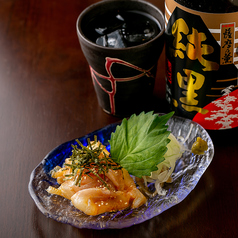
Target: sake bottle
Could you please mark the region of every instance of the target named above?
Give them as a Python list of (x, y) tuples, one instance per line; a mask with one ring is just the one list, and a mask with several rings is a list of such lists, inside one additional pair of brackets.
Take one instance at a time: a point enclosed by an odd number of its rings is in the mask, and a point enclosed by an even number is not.
[(177, 115), (188, 118), (200, 124), (207, 130), (217, 130), (228, 129), (238, 127), (238, 0), (165, 0), (166, 50), (166, 96), (171, 108)]

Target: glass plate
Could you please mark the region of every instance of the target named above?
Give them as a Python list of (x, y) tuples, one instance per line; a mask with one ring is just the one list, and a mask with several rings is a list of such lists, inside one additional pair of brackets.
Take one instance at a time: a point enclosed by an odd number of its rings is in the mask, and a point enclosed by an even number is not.
[[(184, 144), (185, 148), (190, 148), (198, 136), (207, 141), (208, 145), (208, 149), (204, 155), (195, 155), (186, 150), (182, 157), (178, 160), (174, 171), (172, 175), (173, 179), (173, 183), (169, 184), (165, 184), (164, 189), (167, 191), (165, 196), (158, 195), (148, 199), (148, 204), (136, 209), (129, 209), (116, 212), (105, 213), (97, 216), (89, 216), (80, 211), (73, 206), (70, 201), (62, 197), (55, 195), (49, 195), (46, 191), (49, 185), (57, 186), (57, 182), (48, 173), (57, 165), (61, 166), (66, 158), (71, 154), (71, 144), (76, 144), (75, 140), (67, 142), (53, 149), (31, 173), (29, 185), (29, 192), (35, 203), (41, 212), (48, 217), (52, 218), (56, 221), (69, 224), (78, 228), (101, 229), (116, 229), (128, 227), (141, 223), (156, 216), (185, 199), (188, 194), (192, 191), (211, 162), (214, 154), (214, 148), (212, 140), (206, 131), (198, 124), (187, 119), (174, 116), (168, 121), (169, 129), (177, 139), (185, 138), (186, 142)], [(98, 138), (104, 145), (109, 146), (108, 141), (112, 132), (114, 132), (119, 122), (107, 126), (78, 139), (84, 144), (87, 144), (87, 138), (93, 139), (96, 134)]]

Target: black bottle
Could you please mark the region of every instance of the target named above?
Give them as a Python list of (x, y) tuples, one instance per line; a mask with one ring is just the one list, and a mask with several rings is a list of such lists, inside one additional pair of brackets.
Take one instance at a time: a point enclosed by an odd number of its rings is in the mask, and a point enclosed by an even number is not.
[(191, 119), (202, 125), (206, 130), (214, 130), (229, 129), (238, 127), (238, 23), (238, 0), (165, 0), (166, 48), (166, 96), (171, 108), (177, 115)]

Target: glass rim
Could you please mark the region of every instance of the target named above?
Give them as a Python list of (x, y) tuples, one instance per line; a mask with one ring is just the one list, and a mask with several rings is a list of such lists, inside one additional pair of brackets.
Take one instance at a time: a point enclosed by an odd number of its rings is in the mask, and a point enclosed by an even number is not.
[[(111, 3), (120, 2), (128, 2), (128, 0), (103, 0), (101, 1), (90, 5), (81, 12), (78, 17), (76, 23), (76, 29), (78, 37), (82, 39), (86, 42), (92, 46), (99, 48), (97, 49), (109, 50), (118, 51), (122, 51), (130, 49), (136, 49), (149, 44), (155, 41), (163, 35), (165, 31), (165, 24), (164, 15), (162, 11), (157, 7), (153, 4), (145, 1), (143, 0), (130, 0), (130, 2), (133, 2), (142, 4), (147, 6), (154, 10), (159, 14), (159, 18), (152, 15), (158, 22), (159, 23), (160, 31), (154, 38), (144, 43), (139, 44), (139, 45), (127, 47), (125, 48), (113, 48), (109, 47), (101, 46), (90, 40), (85, 35), (80, 27), (79, 27), (85, 15), (89, 13), (92, 10), (102, 5), (106, 2), (113, 2)], [(150, 13), (145, 11), (146, 13), (151, 15)]]

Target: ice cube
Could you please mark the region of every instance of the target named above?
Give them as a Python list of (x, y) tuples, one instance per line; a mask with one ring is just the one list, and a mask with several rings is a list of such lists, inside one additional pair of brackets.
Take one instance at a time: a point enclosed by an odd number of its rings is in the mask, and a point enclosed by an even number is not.
[(156, 33), (154, 29), (147, 23), (145, 24), (140, 24), (139, 26), (133, 25), (124, 24), (122, 32), (123, 32), (123, 36), (128, 42), (133, 43), (139, 42), (142, 43), (147, 41), (153, 38), (153, 37)]
[(116, 17), (117, 19), (123, 22), (125, 21), (123, 17), (119, 14), (117, 14)]
[(124, 40), (123, 42), (123, 37), (120, 30), (117, 30), (110, 33), (100, 37), (96, 39), (96, 44), (106, 47), (115, 48), (125, 48), (126, 46)]
[(105, 36), (98, 37), (96, 40), (96, 44), (102, 46), (107, 47), (108, 46), (107, 41), (107, 35), (103, 35)]
[(98, 34), (103, 35), (108, 34), (115, 31), (119, 29), (121, 29), (121, 27), (124, 23), (124, 18), (119, 14), (115, 15), (117, 16), (114, 15), (111, 17), (103, 19), (101, 23), (101, 21), (98, 22), (99, 26), (94, 28), (96, 29), (95, 30)]
[(103, 35), (104, 35), (108, 28), (106, 27), (97, 27), (99, 28), (95, 28), (95, 30), (98, 34)]

